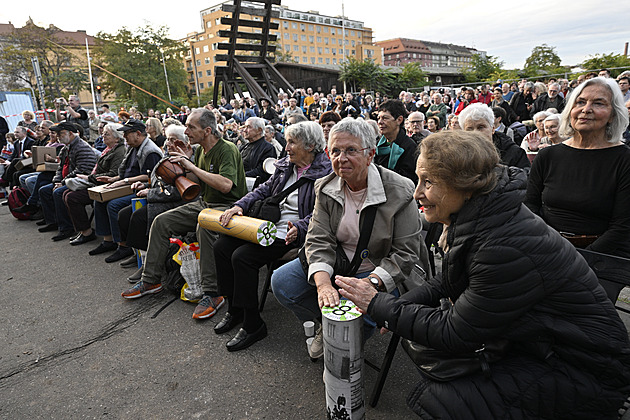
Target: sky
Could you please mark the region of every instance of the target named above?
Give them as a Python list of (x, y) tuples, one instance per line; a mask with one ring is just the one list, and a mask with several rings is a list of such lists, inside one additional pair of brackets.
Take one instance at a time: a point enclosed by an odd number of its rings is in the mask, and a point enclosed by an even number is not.
[[(630, 5), (629, 0), (610, 0), (599, 4), (591, 0), (518, 0), (488, 0), (482, 1), (451, 0), (439, 8), (427, 6), (428, 2), (406, 0), (393, 2), (357, 0), (345, 0), (345, 15), (350, 19), (363, 21), (366, 26), (372, 28), (375, 41), (401, 37), (462, 45), (484, 51), (504, 62), (504, 68), (522, 68), (533, 47), (544, 44), (554, 46), (564, 65), (577, 65), (591, 55), (605, 53), (623, 53), (624, 43), (630, 41), (630, 27), (628, 20)], [(46, 26), (52, 24), (66, 31), (85, 30), (92, 36), (100, 31), (114, 33), (123, 26), (133, 29), (146, 24), (169, 26), (171, 37), (178, 39), (189, 33), (202, 30), (200, 11), (219, 2), (188, 2), (181, 4), (168, 0), (153, 0), (149, 2), (131, 2), (107, 1), (68, 9), (48, 0), (31, 0), (28, 7), (5, 7), (0, 10), (0, 23), (12, 23), (20, 28), (31, 17), (35, 23)], [(320, 0), (313, 2), (294, 0), (283, 0), (282, 4), (294, 10), (304, 11), (315, 10), (322, 14), (336, 16), (342, 13), (341, 0)]]

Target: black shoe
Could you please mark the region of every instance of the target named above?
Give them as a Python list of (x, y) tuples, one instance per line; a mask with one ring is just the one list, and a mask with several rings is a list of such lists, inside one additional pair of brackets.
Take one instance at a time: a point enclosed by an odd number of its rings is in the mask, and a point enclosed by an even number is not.
[[(43, 212), (42, 210), (38, 210), (38, 211), (30, 215), (29, 219), (34, 221), (37, 220), (43, 220), (44, 218)], [(40, 225), (44, 225), (45, 224), (45, 220), (42, 224), (38, 223), (36, 224)]]
[(56, 242), (59, 241), (70, 238), (75, 235), (75, 232), (73, 231), (63, 231), (52, 237), (51, 239)]
[(267, 336), (267, 331), (266, 324), (263, 322), (261, 326), (253, 333), (248, 333), (242, 327), (238, 332), (236, 336), (226, 344), (227, 350), (231, 352), (242, 350), (247, 348), (256, 342), (261, 340)]
[[(42, 217), (42, 220), (38, 220), (40, 221), (36, 222), (36, 225), (41, 226), (43, 226), (47, 224), (47, 222)], [(41, 216), (43, 217), (43, 215)]]
[(134, 253), (132, 248), (124, 246), (119, 246), (115, 252), (104, 260), (106, 263), (110, 263), (122, 260), (130, 256)]
[(89, 250), (89, 255), (98, 255), (107, 252), (115, 250), (119, 247), (118, 246), (117, 244), (111, 241), (103, 241), (98, 247), (90, 251)]
[(21, 213), (33, 213), (37, 212), (39, 208), (37, 206), (30, 204), (25, 204), (23, 205), (18, 207), (13, 210), (14, 212)]
[(8, 206), (8, 200), (4, 201), (0, 204), (3, 206)]
[(55, 223), (51, 224), (48, 224), (44, 226), (39, 228), (38, 231), (42, 233), (47, 232), (57, 231), (58, 229), (58, 225)]
[(96, 239), (96, 235), (94, 231), (91, 234), (86, 236), (81, 233), (75, 238), (70, 241), (70, 245), (81, 245), (92, 241)]
[(141, 279), (143, 271), (143, 267), (141, 267), (133, 274), (126, 279), (131, 283), (136, 283)]
[(227, 312), (223, 319), (219, 323), (215, 325), (214, 330), (215, 334), (222, 334), (227, 332), (231, 330), (243, 321), (243, 314), (237, 315), (232, 315), (231, 313)]
[(123, 260), (119, 263), (121, 267), (128, 268), (137, 267), (138, 266), (137, 255), (135, 251), (134, 254), (128, 258)]

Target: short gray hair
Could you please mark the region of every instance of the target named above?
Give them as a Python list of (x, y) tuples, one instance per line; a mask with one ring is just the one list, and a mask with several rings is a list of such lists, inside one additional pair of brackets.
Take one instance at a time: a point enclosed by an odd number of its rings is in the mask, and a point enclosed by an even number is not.
[(534, 87), (534, 83), (529, 81), (524, 84), (524, 89), (527, 88), (533, 89)]
[(533, 120), (535, 123), (539, 118), (543, 118), (543, 120), (553, 113), (551, 113), (546, 111), (540, 111), (535, 114), (534, 113)]
[(217, 121), (215, 116), (213, 112), (205, 108), (196, 108), (192, 110), (192, 111), (188, 118), (189, 118), (194, 114), (199, 114), (199, 123), (202, 128), (206, 128), (211, 127), (212, 135), (218, 138), (222, 138), (222, 134), (218, 131), (217, 126)]
[(608, 141), (612, 143), (619, 141), (623, 134), (629, 123), (628, 111), (625, 107), (622, 94), (615, 80), (611, 78), (596, 77), (588, 80), (576, 87), (567, 100), (566, 105), (561, 115), (562, 121), (560, 125), (559, 132), (562, 137), (568, 138), (574, 135), (574, 130), (570, 124), (571, 122), (570, 113), (577, 99), (585, 87), (595, 85), (604, 86), (611, 94), (611, 103), (613, 110), (613, 121), (606, 126), (606, 136)]
[(545, 118), (544, 122), (551, 121), (556, 121), (560, 123), (561, 119), (560, 114), (554, 113), (555, 114), (551, 114)]
[(466, 107), (459, 115), (458, 121), (461, 127), (463, 128), (467, 120), (477, 121), (482, 120), (486, 120), (491, 127), (495, 126), (494, 125), (494, 114), (491, 108), (486, 105), (482, 103), (473, 103)]
[(326, 145), (322, 127), (316, 122), (307, 121), (305, 122), (301, 122), (288, 126), (285, 130), (285, 137), (290, 137), (300, 142), (305, 150), (308, 150), (312, 148), (312, 153), (318, 153), (323, 151)]
[(118, 131), (119, 127), (120, 128), (124, 126), (122, 124), (110, 122), (104, 128), (104, 130), (106, 130), (110, 132), (118, 141), (118, 142), (122, 142), (124, 140), (123, 133), (122, 131)]
[(247, 120), (252, 128), (260, 130), (264, 133), (265, 127), (265, 120), (259, 117), (251, 117), (247, 119)]
[(329, 143), (336, 133), (347, 133), (361, 140), (363, 148), (367, 148), (369, 150), (376, 150), (376, 139), (373, 128), (366, 122), (362, 119), (355, 119), (351, 117), (346, 117), (332, 127), (329, 133)]
[(50, 120), (45, 120), (40, 123), (40, 126), (44, 126), (45, 128), (49, 128), (54, 125), (54, 122)]
[(165, 133), (168, 138), (171, 135), (173, 135), (184, 142), (186, 144), (190, 143), (188, 137), (185, 133), (186, 128), (184, 126), (171, 124), (171, 125), (167, 126), (165, 130)]

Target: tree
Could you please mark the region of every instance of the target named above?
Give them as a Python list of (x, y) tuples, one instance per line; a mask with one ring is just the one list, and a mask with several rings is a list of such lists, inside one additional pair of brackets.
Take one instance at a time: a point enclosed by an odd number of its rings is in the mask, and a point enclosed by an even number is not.
[(491, 81), (495, 74), (500, 72), (503, 65), (503, 61), (498, 61), (498, 58), (489, 55), (473, 54), (470, 67), (464, 70), (464, 74), (466, 82), (472, 82)]
[(419, 62), (410, 62), (412, 63), (407, 63), (403, 66), (402, 71), (396, 78), (398, 83), (405, 86), (406, 88), (417, 87), (423, 87), (426, 83), (426, 73), (422, 70)]
[(87, 89), (89, 81), (86, 67), (76, 64), (76, 59), (74, 55), (58, 44), (69, 45), (73, 43), (59, 36), (60, 30), (52, 25), (47, 28), (39, 27), (29, 20), (23, 28), (15, 28), (5, 39), (0, 50), (0, 72), (4, 77), (4, 89), (17, 89), (32, 88), (37, 90), (37, 86), (31, 58), (37, 56), (45, 92), (45, 100), (49, 101), (48, 105), (52, 106), (53, 99), (68, 93), (77, 93), (82, 90)]
[(555, 69), (561, 66), (561, 59), (557, 54), (554, 47), (543, 44), (543, 45), (534, 47), (530, 56), (526, 60), (524, 70), (530, 70), (534, 69), (539, 70), (546, 70)]
[[(162, 52), (165, 59), (171, 93), (172, 97), (186, 96), (186, 85), (187, 75), (180, 61), (180, 54), (186, 50), (178, 41), (167, 38), (168, 29), (166, 26), (154, 27), (147, 25), (139, 28), (133, 32), (124, 27), (115, 34), (109, 34), (101, 32), (97, 33), (97, 43), (99, 47), (95, 55), (97, 63), (109, 71), (145, 90), (161, 98), (168, 98), (167, 88), (162, 61)], [(164, 103), (121, 80), (107, 73), (101, 74), (105, 81), (100, 84), (104, 90), (111, 93), (115, 93), (119, 101), (134, 104), (142, 110), (155, 107), (159, 105), (163, 107)]]
[(353, 85), (353, 91), (363, 88), (368, 90), (383, 91), (387, 90), (389, 84), (393, 77), (391, 73), (377, 65), (372, 59), (367, 59), (360, 61), (353, 57), (349, 57), (346, 61), (341, 64), (341, 70), (339, 80), (349, 83)]
[[(599, 54), (588, 56), (590, 57), (581, 63), (581, 67), (587, 70), (599, 70), (603, 68), (611, 69), (611, 77), (617, 77), (621, 72), (630, 68), (630, 58), (621, 54), (611, 54)], [(622, 67), (622, 69), (614, 69), (618, 67)]]

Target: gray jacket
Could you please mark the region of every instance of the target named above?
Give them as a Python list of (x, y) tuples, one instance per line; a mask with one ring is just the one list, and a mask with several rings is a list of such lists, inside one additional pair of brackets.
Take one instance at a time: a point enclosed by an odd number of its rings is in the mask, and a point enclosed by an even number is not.
[[(415, 263), (428, 272), (428, 254), (421, 235), (421, 223), (417, 204), (413, 197), (414, 185), (410, 180), (384, 168), (371, 164), (368, 169), (368, 189), (365, 202), (361, 209), (360, 220), (363, 220), (365, 207), (378, 206), (373, 228), (368, 245), (369, 259), (376, 267), (373, 272), (381, 278), (388, 292), (392, 291), (403, 282), (407, 290), (417, 286), (417, 278), (411, 275)], [(313, 285), (312, 277), (315, 272), (324, 271), (332, 276), (334, 267), (337, 243), (336, 233), (343, 214), (344, 203), (343, 180), (333, 173), (315, 182), (316, 203), (308, 230), (305, 247), (306, 255), (309, 265), (308, 280)]]
[[(139, 147), (137, 153), (137, 157), (140, 169), (143, 167), (146, 159), (151, 153), (158, 153), (163, 158), (163, 153), (161, 149), (147, 136)], [(133, 148), (129, 147), (125, 156), (118, 170), (118, 174), (121, 179), (124, 177), (125, 170), (127, 166), (127, 162), (132, 152)]]

